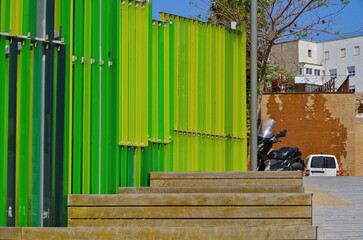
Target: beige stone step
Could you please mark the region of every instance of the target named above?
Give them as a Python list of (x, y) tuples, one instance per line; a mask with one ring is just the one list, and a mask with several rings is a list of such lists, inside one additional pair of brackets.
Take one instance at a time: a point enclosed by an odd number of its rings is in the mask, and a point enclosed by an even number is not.
[(302, 178), (302, 172), (300, 171), (259, 171), (239, 172), (235, 172), (229, 171), (231, 172), (151, 172), (150, 175), (151, 179), (166, 179), (164, 178), (173, 179), (186, 179), (195, 178), (199, 179), (204, 178), (208, 179), (219, 178), (250, 178), (257, 179), (261, 178), (266, 179), (266, 178), (271, 179), (269, 178), (276, 179), (281, 179)]
[(250, 185), (252, 186), (206, 186), (184, 187), (120, 187), (118, 193), (121, 194), (146, 194), (150, 193), (153, 194), (158, 193), (162, 194), (169, 193), (304, 193), (304, 186), (281, 186), (275, 185), (277, 186), (256, 186)]
[(150, 185), (153, 187), (175, 187), (198, 186), (252, 186), (250, 185), (259, 186), (302, 186), (302, 171), (277, 171), (275, 172), (154, 172), (150, 173)]
[(197, 227), (225, 227), (258, 226), (312, 226), (312, 218), (298, 218), (296, 219), (130, 219), (70, 219), (68, 222), (68, 227)]
[(105, 220), (109, 223), (112, 219), (112, 226), (145, 226), (148, 224), (143, 220), (158, 220), (162, 226), (177, 227), (181, 222), (185, 226), (191, 226), (192, 221), (195, 226), (208, 226), (212, 224), (215, 226), (226, 226), (227, 221), (248, 225), (271, 224), (271, 219), (280, 221), (279, 225), (287, 224), (290, 225), (289, 221), (294, 225), (300, 222), (302, 225), (311, 224), (311, 194), (297, 193), (178, 193), (150, 194), (124, 194), (102, 195), (68, 195), (68, 220), (69, 226), (90, 226), (85, 224), (91, 223), (92, 226), (108, 226), (106, 223), (96, 222)]
[(125, 195), (119, 194), (104, 194), (100, 195), (96, 194), (90, 194), (68, 195), (68, 207), (76, 207), (80, 206), (85, 207), (110, 206), (108, 207), (131, 206), (311, 206), (311, 194), (307, 193), (185, 193), (181, 194), (169, 193), (167, 194), (129, 194)]
[[(160, 240), (167, 239), (191, 239), (195, 240), (214, 239), (232, 239), (246, 240), (255, 239), (317, 239), (316, 227), (306, 226), (265, 226), (261, 227), (186, 227), (164, 228), (160, 227), (150, 228), (79, 228), (15, 228), (18, 233), (14, 239), (21, 239), (26, 240), (41, 239), (156, 239)], [(14, 228), (4, 228), (0, 230), (0, 238), (7, 236), (13, 236), (6, 233), (8, 231), (14, 232)]]

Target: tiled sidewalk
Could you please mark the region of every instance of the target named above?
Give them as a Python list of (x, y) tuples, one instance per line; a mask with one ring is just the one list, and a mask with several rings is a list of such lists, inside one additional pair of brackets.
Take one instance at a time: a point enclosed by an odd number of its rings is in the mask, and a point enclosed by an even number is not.
[(311, 185), (329, 193), (345, 202), (353, 204), (349, 206), (345, 205), (317, 205), (313, 206), (313, 225), (318, 227), (318, 239), (363, 239), (363, 177), (304, 177), (304, 185)]

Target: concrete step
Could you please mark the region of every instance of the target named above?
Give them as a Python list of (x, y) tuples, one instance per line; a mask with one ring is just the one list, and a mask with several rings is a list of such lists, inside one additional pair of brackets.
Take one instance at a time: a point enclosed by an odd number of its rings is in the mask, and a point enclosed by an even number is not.
[(141, 227), (195, 227), (237, 227), (246, 226), (244, 227), (253, 226), (312, 226), (312, 218), (297, 218), (295, 219), (131, 219), (133, 220), (127, 219), (72, 219), (68, 221), (68, 227)]
[(195, 240), (214, 239), (232, 239), (246, 240), (255, 239), (317, 239), (316, 227), (308, 226), (257, 226), (255, 227), (187, 227), (164, 228), (160, 227), (148, 228), (129, 228), (102, 228), (84, 227), (76, 228), (0, 228), (0, 239), (6, 239), (30, 240), (37, 239), (41, 240), (46, 239), (122, 239), (156, 239), (160, 240), (169, 239), (191, 239)]
[(256, 186), (253, 185), (249, 186), (206, 186), (184, 187), (120, 187), (118, 191), (119, 194), (146, 194), (150, 193), (153, 194), (158, 193), (162, 194), (167, 193), (303, 193), (304, 191), (303, 186), (262, 186), (264, 185)]
[(253, 185), (264, 186), (302, 186), (302, 171), (279, 171), (277, 172), (154, 172), (150, 173), (150, 183), (151, 187), (164, 187), (209, 186), (249, 186)]
[[(253, 224), (254, 219), (265, 220), (266, 225), (271, 223), (270, 219), (280, 219), (282, 224), (285, 220), (297, 221), (302, 220), (306, 223), (311, 222), (311, 194), (299, 193), (185, 193), (163, 194), (125, 194), (103, 195), (69, 195), (68, 200), (68, 220), (69, 226), (86, 226), (83, 219), (93, 220), (92, 224), (100, 220), (115, 220), (116, 224), (121, 224), (116, 221), (121, 219), (133, 222), (148, 219), (154, 219), (163, 220), (168, 223), (161, 223), (175, 228), (182, 221), (173, 221), (177, 225), (172, 225), (171, 219), (195, 219), (195, 226), (207, 226), (210, 222), (202, 223), (206, 219), (213, 219), (222, 220), (230, 219), (251, 220), (249, 221), (240, 221), (240, 224), (256, 225), (264, 221), (256, 221)], [(220, 226), (222, 221), (215, 221), (216, 226)], [(189, 227), (190, 222), (184, 224)]]
[[(87, 238), (118, 239), (313, 239), (317, 238), (316, 227), (312, 227), (312, 195), (303, 193), (302, 180), (302, 172), (192, 172), (180, 173), (151, 173), (151, 187), (135, 188), (119, 188), (119, 194), (107, 195), (68, 195), (68, 229), (56, 229), (47, 233), (42, 230), (29, 230), (30, 236), (34, 238), (42, 239), (57, 233), (61, 238), (76, 238), (80, 236)], [(27, 236), (24, 228), (22, 236)]]

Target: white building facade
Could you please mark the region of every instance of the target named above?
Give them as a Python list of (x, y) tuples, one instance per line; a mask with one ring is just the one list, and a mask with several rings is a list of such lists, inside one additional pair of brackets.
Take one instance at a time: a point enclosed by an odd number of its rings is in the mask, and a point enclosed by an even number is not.
[(271, 57), (271, 64), (278, 65), (291, 72), (296, 72), (295, 83), (304, 83), (318, 86), (323, 84), (335, 77), (337, 88), (343, 83), (349, 75), (349, 87), (350, 91), (363, 92), (363, 35), (356, 35), (358, 36), (347, 37), (319, 42), (299, 40), (284, 42), (275, 45), (272, 50)]

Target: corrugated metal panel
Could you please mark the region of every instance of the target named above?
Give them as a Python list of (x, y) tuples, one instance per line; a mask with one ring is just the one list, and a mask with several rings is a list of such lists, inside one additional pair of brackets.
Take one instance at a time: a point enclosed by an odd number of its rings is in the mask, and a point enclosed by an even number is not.
[[(246, 97), (244, 81), (245, 77), (245, 61), (241, 61), (246, 48), (242, 41), (245, 31), (233, 30), (169, 14), (161, 13), (161, 19), (173, 21), (174, 28), (174, 67), (173, 71), (174, 81), (174, 103), (172, 107), (174, 114), (174, 127), (176, 135), (173, 146), (177, 149), (173, 153), (174, 169), (178, 171), (236, 171), (247, 170), (247, 146), (246, 135), (242, 133), (245, 125)], [(182, 163), (179, 161), (187, 161)]]
[[(0, 226), (61, 226), (66, 224), (66, 194), (116, 193), (118, 186), (148, 186), (150, 171), (238, 171), (247, 169), (245, 69), (245, 51), (246, 39), (243, 29), (236, 31), (190, 19), (163, 13), (160, 20), (151, 20), (151, 3), (130, 0), (118, 1), (94, 0), (90, 1), (56, 0), (38, 0), (36, 4), (28, 0), (0, 0), (0, 31), (6, 34), (0, 35), (0, 92), (0, 168), (2, 179), (0, 186)], [(9, 54), (5, 52), (7, 46)]]

